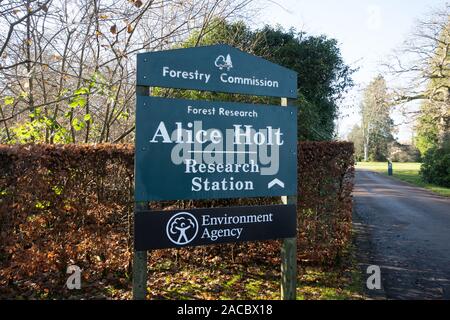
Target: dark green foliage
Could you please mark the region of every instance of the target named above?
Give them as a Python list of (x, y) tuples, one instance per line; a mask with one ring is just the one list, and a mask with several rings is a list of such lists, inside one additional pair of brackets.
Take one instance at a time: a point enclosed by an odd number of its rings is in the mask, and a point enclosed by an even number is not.
[(385, 79), (381, 75), (377, 75), (364, 90), (363, 99), (361, 106), (361, 111), (362, 121), (361, 125), (364, 145), (364, 161), (385, 161), (389, 155), (388, 152), (388, 144), (394, 140), (392, 135), (393, 127), (393, 121), (390, 116), (390, 107), (388, 101), (388, 93)]
[(344, 63), (336, 39), (329, 39), (325, 36), (308, 36), (304, 33), (297, 33), (292, 29), (287, 32), (280, 28), (276, 29), (267, 26), (256, 34), (265, 39), (255, 51), (256, 54), (261, 54), (268, 50), (267, 59), (298, 72), (299, 114), (299, 140), (329, 140), (333, 138), (335, 129), (334, 122), (337, 116), (338, 108), (337, 104), (344, 94), (353, 84), (350, 77), (353, 71)]
[(421, 167), (420, 173), (422, 177), (425, 181), (439, 185), (445, 187), (450, 187), (450, 145), (448, 144), (439, 148), (435, 147), (428, 150), (425, 154)]
[[(243, 22), (229, 23), (218, 20), (203, 34), (195, 33), (185, 42), (184, 47), (225, 43), (298, 72), (298, 98), (295, 104), (299, 106), (299, 118), (298, 136), (300, 140), (330, 140), (334, 137), (335, 129), (334, 121), (338, 112), (338, 104), (344, 93), (353, 86), (351, 75), (354, 71), (344, 63), (336, 39), (329, 39), (325, 36), (309, 36), (302, 32), (298, 33), (293, 29), (286, 31), (280, 28), (275, 28), (267, 26), (260, 30), (252, 31)], [(279, 99), (207, 93), (183, 93), (172, 91), (177, 96), (182, 96), (188, 98), (195, 98), (227, 100), (232, 96), (235, 101), (245, 102), (279, 104)]]

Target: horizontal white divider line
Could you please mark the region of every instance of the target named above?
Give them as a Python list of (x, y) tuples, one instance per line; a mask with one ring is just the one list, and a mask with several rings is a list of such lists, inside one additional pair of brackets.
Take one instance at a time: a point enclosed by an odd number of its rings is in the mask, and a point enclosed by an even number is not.
[(258, 152), (254, 151), (187, 151), (190, 153), (223, 153), (228, 154), (226, 153), (243, 154), (255, 154)]

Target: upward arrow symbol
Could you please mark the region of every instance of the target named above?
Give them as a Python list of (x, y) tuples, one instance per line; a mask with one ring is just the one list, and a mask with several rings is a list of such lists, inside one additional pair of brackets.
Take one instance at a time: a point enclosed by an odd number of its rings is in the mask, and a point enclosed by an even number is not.
[(271, 189), (274, 185), (278, 185), (279, 187), (284, 188), (284, 183), (280, 180), (276, 178), (274, 179), (268, 183), (268, 189)]

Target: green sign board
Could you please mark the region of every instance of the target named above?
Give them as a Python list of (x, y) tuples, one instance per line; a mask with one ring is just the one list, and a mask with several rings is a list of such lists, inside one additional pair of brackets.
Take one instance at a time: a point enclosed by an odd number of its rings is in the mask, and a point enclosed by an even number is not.
[(292, 106), (287, 107), (212, 101), (172, 99), (148, 96), (150, 87), (163, 87), (288, 98), (297, 98), (297, 73), (281, 66), (226, 45), (209, 46), (143, 53), (137, 55), (135, 165), (135, 218), (134, 222), (135, 252), (133, 259), (133, 298), (145, 299), (147, 291), (147, 256), (145, 251), (150, 249), (284, 238), (282, 253), (282, 298), (295, 299), (296, 287), (296, 197), (286, 199), (289, 205), (193, 209), (149, 213), (145, 202), (164, 200), (236, 198), (271, 196), (295, 196), (297, 192), (297, 108)]
[(297, 189), (297, 107), (286, 107), (220, 102), (156, 98), (158, 97), (137, 96), (135, 170), (135, 201), (223, 198), (238, 198), (266, 196), (296, 195)]
[(255, 95), (295, 98), (297, 97), (297, 73), (291, 70), (270, 62), (266, 60), (249, 54), (227, 45), (208, 46), (143, 53), (137, 55), (137, 86), (148, 86), (178, 88)]

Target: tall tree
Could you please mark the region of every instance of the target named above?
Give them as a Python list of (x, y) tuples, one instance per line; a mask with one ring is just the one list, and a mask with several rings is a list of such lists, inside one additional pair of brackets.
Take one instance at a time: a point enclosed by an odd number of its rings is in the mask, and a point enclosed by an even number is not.
[(360, 109), (361, 117), (361, 126), (363, 139), (364, 161), (373, 160), (385, 160), (388, 154), (388, 143), (393, 140), (392, 132), (393, 126), (393, 122), (390, 116), (390, 110), (387, 89), (385, 80), (380, 74), (365, 88)]
[(354, 154), (356, 161), (361, 161), (364, 157), (364, 140), (363, 133), (361, 127), (357, 124), (355, 124), (352, 129), (349, 133), (347, 137), (347, 140), (353, 142), (354, 144)]
[(431, 102), (432, 101), (427, 101), (422, 103), (420, 109), (420, 113), (417, 119), (416, 124), (414, 128), (415, 135), (414, 142), (419, 151), (422, 156), (426, 154), (427, 151), (433, 148), (438, 146), (440, 142), (444, 140), (445, 130), (442, 125), (439, 125), (442, 119), (441, 115), (441, 111), (439, 107), (439, 103)]
[(338, 114), (339, 103), (346, 91), (354, 85), (351, 76), (353, 71), (343, 60), (337, 41), (324, 36), (309, 36), (303, 32), (297, 33), (293, 28), (287, 32), (278, 28), (266, 27), (259, 32), (265, 40), (266, 48), (262, 47), (261, 53), (268, 49), (270, 50), (268, 59), (292, 69), (298, 72), (299, 114), (299, 122), (298, 131), (300, 139), (319, 140), (329, 140), (335, 137), (335, 120)]
[(401, 79), (402, 86), (395, 88), (393, 102), (398, 105), (407, 105), (411, 101), (418, 101), (422, 104), (420, 110), (414, 112), (404, 107), (404, 112), (413, 120), (417, 120), (416, 130), (417, 144), (422, 153), (434, 146), (441, 145), (449, 139), (450, 129), (450, 4), (446, 3), (443, 7), (434, 10), (417, 22), (415, 29), (400, 48), (394, 54), (387, 65), (391, 74)]
[(434, 54), (430, 59), (428, 63), (430, 71), (430, 78), (429, 78), (426, 91), (429, 92), (429, 99), (423, 101), (421, 107), (415, 130), (417, 137), (417, 144), (422, 154), (433, 147), (441, 146), (450, 139), (450, 41), (450, 21), (443, 27), (439, 38), (435, 41), (437, 46)]

